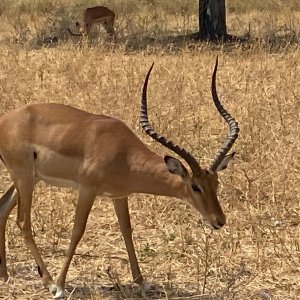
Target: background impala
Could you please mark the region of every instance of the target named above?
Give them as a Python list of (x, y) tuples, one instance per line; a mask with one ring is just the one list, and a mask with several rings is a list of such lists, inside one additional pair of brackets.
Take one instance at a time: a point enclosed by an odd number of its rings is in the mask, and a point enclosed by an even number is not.
[(74, 36), (88, 36), (93, 25), (96, 24), (101, 24), (109, 35), (114, 35), (115, 33), (114, 28), (115, 18), (115, 14), (113, 11), (106, 7), (102, 6), (95, 6), (97, 7), (93, 7), (85, 9), (83, 15), (83, 21), (82, 23), (76, 22), (76, 26), (78, 30), (79, 28), (79, 33), (74, 33), (68, 28), (69, 33)]

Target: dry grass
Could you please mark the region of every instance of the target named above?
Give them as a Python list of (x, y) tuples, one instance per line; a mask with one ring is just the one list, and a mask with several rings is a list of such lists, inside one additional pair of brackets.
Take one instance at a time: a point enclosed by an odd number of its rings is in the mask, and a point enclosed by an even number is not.
[[(215, 56), (219, 55), (218, 91), (223, 102), (240, 123), (241, 135), (234, 149), (238, 152), (236, 161), (222, 174), (219, 195), (229, 223), (221, 230), (212, 232), (203, 225), (199, 216), (193, 209), (175, 199), (142, 195), (132, 195), (130, 202), (135, 244), (141, 266), (147, 281), (160, 287), (146, 295), (145, 299), (299, 299), (300, 289), (300, 146), (299, 142), (300, 122), (300, 50), (297, 42), (271, 45), (264, 41), (247, 45), (214, 46), (185, 42), (179, 46), (175, 44), (145, 43), (144, 47), (130, 47), (122, 40), (112, 46), (107, 40), (81, 44), (76, 41), (62, 40), (53, 48), (35, 47), (27, 40), (17, 44), (15, 40), (17, 29), (7, 33), (2, 22), (0, 31), (3, 38), (0, 47), (0, 114), (27, 103), (55, 102), (69, 104), (88, 111), (116, 116), (121, 119), (153, 149), (162, 154), (168, 152), (153, 142), (142, 133), (138, 124), (140, 90), (146, 72), (153, 60), (155, 65), (149, 88), (150, 115), (156, 128), (193, 151), (203, 165), (207, 165), (223, 139), (226, 129), (216, 112), (210, 97), (210, 79)], [(67, 289), (70, 299), (138, 299), (143, 297), (136, 289), (125, 287), (120, 292), (105, 292), (102, 287), (113, 282), (129, 283), (131, 279), (127, 255), (110, 200), (98, 198), (89, 219), (86, 231), (69, 271)], [(32, 215), (35, 238), (52, 274), (57, 275), (68, 245), (77, 193), (70, 190), (54, 188), (40, 184), (35, 191), (35, 203)], [(49, 299), (49, 294), (43, 288), (33, 260), (25, 245), (15, 222), (15, 209), (9, 220), (7, 231), (7, 254), (10, 277), (9, 283), (0, 285), (0, 299)], [(19, 20), (30, 26), (35, 23), (39, 31), (43, 23), (34, 18), (39, 13), (31, 9), (20, 16)], [(0, 190), (5, 190), (11, 180), (2, 164)], [(268, 12), (241, 14), (240, 19), (246, 20), (251, 17), (268, 16)], [(279, 13), (274, 20), (276, 26), (288, 21), (288, 17)], [(229, 16), (229, 28), (237, 25), (235, 18)], [(141, 21), (138, 33), (143, 33), (147, 24)], [(0, 18), (9, 20), (9, 11), (5, 10)], [(8, 26), (19, 23), (12, 16)], [(295, 12), (289, 16), (299, 21), (299, 15)], [(257, 34), (268, 32), (257, 26)], [(172, 28), (175, 17), (165, 27)]]

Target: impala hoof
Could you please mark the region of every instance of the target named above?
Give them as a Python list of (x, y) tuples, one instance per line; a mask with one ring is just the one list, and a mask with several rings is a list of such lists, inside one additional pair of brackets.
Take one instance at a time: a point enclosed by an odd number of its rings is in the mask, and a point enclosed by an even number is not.
[(50, 284), (48, 287), (49, 291), (52, 295), (56, 294), (57, 290), (57, 286), (54, 284)]
[(59, 299), (64, 297), (64, 290), (59, 286), (57, 286), (56, 289), (56, 293), (54, 297), (54, 299)]

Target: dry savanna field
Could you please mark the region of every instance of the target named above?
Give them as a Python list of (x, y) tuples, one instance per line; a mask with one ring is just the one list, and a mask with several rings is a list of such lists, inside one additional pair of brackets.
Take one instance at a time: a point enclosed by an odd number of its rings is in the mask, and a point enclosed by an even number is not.
[[(250, 28), (251, 40), (246, 43), (219, 44), (187, 40), (184, 35), (197, 31), (197, 1), (122, 1), (22, 0), (16, 1), (2, 0), (0, 6), (0, 114), (29, 103), (63, 103), (94, 113), (114, 116), (124, 121), (149, 147), (162, 155), (172, 154), (145, 135), (139, 125), (139, 106), (143, 81), (151, 63), (155, 64), (149, 84), (149, 116), (155, 128), (192, 152), (204, 167), (209, 164), (228, 131), (213, 105), (210, 92), (211, 76), (215, 58), (219, 55), (219, 69), (217, 77), (217, 90), (224, 105), (239, 122), (241, 132), (234, 149), (237, 153), (236, 158), (220, 176), (219, 198), (228, 222), (221, 230), (213, 231), (203, 223), (200, 215), (187, 203), (176, 199), (146, 195), (131, 195), (130, 207), (136, 251), (144, 277), (154, 287), (144, 295), (133, 285), (127, 254), (111, 201), (107, 198), (97, 198), (89, 218), (85, 234), (77, 249), (67, 277), (66, 299), (263, 299), (300, 299), (300, 66), (300, 6), (297, 0), (284, 1), (272, 0), (227, 1), (227, 22), (229, 34), (243, 35)], [(40, 182), (35, 189), (32, 216), (34, 236), (49, 270), (54, 277), (58, 274), (69, 243), (77, 197), (76, 191), (48, 186)], [(6, 231), (7, 263), (10, 276), (8, 283), (0, 282), (0, 299), (51, 299), (49, 292), (43, 288), (35, 263), (16, 224), (16, 208), (10, 215)], [(115, 40), (111, 40), (99, 26), (95, 26), (88, 40), (69, 36), (66, 27), (74, 28), (75, 21), (80, 20), (83, 8), (97, 4), (106, 5), (117, 13)], [(2, 194), (10, 184), (10, 176), (1, 162), (0, 190)], [(107, 288), (118, 285), (120, 290)]]

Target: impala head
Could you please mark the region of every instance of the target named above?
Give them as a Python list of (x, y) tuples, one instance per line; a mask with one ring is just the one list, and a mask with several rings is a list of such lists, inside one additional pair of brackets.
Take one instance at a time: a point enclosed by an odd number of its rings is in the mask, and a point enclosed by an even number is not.
[(86, 30), (84, 26), (84, 25), (77, 21), (75, 24), (76, 28), (78, 28), (79, 31), (81, 35), (86, 35)]
[(215, 106), (228, 125), (230, 134), (224, 145), (218, 152), (215, 158), (208, 169), (204, 169), (200, 167), (196, 159), (189, 152), (157, 133), (149, 123), (147, 109), (147, 87), (149, 78), (153, 65), (151, 67), (147, 75), (144, 83), (141, 106), (141, 113), (140, 122), (142, 127), (148, 135), (163, 145), (177, 154), (185, 160), (191, 169), (191, 175), (182, 163), (176, 158), (169, 156), (165, 156), (164, 160), (170, 173), (180, 176), (181, 180), (185, 183), (188, 197), (187, 201), (191, 203), (200, 213), (203, 217), (213, 228), (218, 229), (222, 227), (226, 222), (226, 218), (219, 203), (217, 196), (218, 180), (217, 172), (226, 169), (229, 162), (234, 156), (234, 152), (228, 155), (227, 154), (231, 148), (238, 136), (239, 129), (238, 124), (223, 107), (218, 98), (216, 90), (216, 75), (218, 63), (218, 58), (217, 58), (212, 77), (212, 95)]

